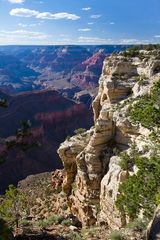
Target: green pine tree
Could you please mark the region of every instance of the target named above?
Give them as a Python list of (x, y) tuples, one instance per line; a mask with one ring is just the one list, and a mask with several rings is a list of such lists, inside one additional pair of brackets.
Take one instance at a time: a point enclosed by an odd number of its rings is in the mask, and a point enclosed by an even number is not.
[(18, 228), (20, 219), (27, 214), (27, 200), (26, 195), (18, 190), (15, 186), (11, 185), (9, 185), (8, 189), (7, 189), (0, 206), (0, 217), (4, 219), (8, 224), (9, 226)]

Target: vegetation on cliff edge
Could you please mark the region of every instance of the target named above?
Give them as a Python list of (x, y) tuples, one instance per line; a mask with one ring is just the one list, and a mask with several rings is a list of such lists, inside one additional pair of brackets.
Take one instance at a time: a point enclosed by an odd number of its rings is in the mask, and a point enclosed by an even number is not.
[(129, 114), (131, 118), (131, 120), (135, 123), (141, 123), (142, 126), (147, 128), (149, 129), (153, 129), (153, 127), (160, 127), (160, 80), (154, 84), (150, 96), (146, 96), (137, 101), (131, 108)]
[(160, 157), (158, 154), (154, 156), (149, 157), (151, 158), (143, 157), (136, 157), (135, 162), (139, 170), (138, 170), (137, 174), (135, 174), (131, 176), (119, 186), (119, 195), (116, 202), (116, 205), (119, 210), (127, 215), (132, 219), (133, 219), (137, 218), (141, 210), (143, 211), (143, 215), (147, 217), (151, 217), (156, 206), (160, 202), (157, 197), (160, 193), (160, 183), (159, 179), (160, 173)]
[(9, 185), (8, 190), (7, 188), (6, 192), (1, 201), (0, 210), (0, 217), (1, 217), (7, 222), (9, 226), (18, 228), (20, 219), (23, 217), (21, 216), (25, 216), (27, 209), (27, 202), (25, 194), (21, 193), (17, 188), (12, 185)]

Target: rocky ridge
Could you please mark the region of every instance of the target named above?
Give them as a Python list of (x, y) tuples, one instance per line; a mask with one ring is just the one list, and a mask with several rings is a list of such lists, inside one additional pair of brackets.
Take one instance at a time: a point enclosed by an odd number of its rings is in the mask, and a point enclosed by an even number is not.
[[(0, 193), (3, 193), (9, 184), (17, 184), (18, 181), (30, 175), (54, 170), (63, 167), (56, 152), (59, 145), (68, 135), (72, 135), (75, 129), (80, 128), (89, 128), (92, 124), (92, 114), (88, 109), (85, 104), (78, 103), (62, 96), (59, 92), (52, 90), (42, 90), (44, 91), (31, 92), (14, 96), (7, 95), (0, 91), (0, 99), (7, 99), (8, 107), (6, 108), (0, 108), (0, 161), (5, 155), (5, 161), (0, 170)], [(15, 140), (16, 142), (16, 130), (20, 128), (21, 120), (30, 120), (31, 124), (31, 133), (34, 140), (39, 145), (26, 151), (20, 148), (18, 144), (14, 147), (7, 148), (6, 142), (11, 143)]]
[[(63, 191), (66, 193), (71, 211), (81, 221), (83, 226), (90, 226), (96, 223), (108, 225), (112, 229), (120, 229), (130, 221), (129, 217), (121, 213), (116, 206), (116, 201), (119, 194), (119, 188), (120, 184), (131, 176), (137, 173), (138, 169), (134, 163), (130, 170), (124, 170), (120, 165), (121, 158), (119, 153), (133, 154), (133, 145), (136, 145), (137, 151), (142, 156), (150, 156), (155, 149), (155, 146), (149, 137), (153, 129), (149, 129), (142, 124), (133, 122), (129, 116), (130, 108), (140, 99), (145, 96), (149, 96), (154, 83), (159, 82), (160, 72), (160, 66), (159, 51), (146, 51), (142, 50), (133, 56), (126, 52), (125, 53), (113, 54), (104, 61), (102, 74), (99, 80), (99, 89), (98, 94), (93, 103), (94, 119), (94, 125), (89, 131), (72, 137), (59, 146), (58, 153), (63, 162), (65, 173), (63, 184)], [(153, 128), (158, 132), (159, 126)], [(159, 112), (159, 102), (157, 108)]]

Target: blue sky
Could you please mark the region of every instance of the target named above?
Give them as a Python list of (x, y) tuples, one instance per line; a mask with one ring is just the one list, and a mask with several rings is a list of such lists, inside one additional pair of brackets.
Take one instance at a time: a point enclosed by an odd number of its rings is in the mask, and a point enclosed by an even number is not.
[(0, 45), (9, 44), (125, 44), (148, 43), (160, 43), (160, 0), (0, 0)]

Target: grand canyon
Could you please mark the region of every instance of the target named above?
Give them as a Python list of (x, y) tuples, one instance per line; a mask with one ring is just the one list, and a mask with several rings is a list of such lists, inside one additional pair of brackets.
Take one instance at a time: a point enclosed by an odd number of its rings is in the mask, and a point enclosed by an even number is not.
[(127, 48), (124, 46), (97, 46), (93, 47), (89, 46), (84, 47), (76, 46), (59, 46), (52, 47), (42, 46), (38, 47), (22, 46), (9, 47), (0, 47), (1, 54), (0, 61), (0, 90), (0, 99), (7, 99), (8, 107), (0, 109), (1, 156), (3, 156), (6, 141), (10, 141), (15, 135), (16, 131), (20, 126), (21, 120), (31, 120), (33, 136), (40, 146), (26, 153), (15, 149), (8, 153), (7, 160), (0, 169), (0, 183), (1, 181), (0, 191), (3, 192), (10, 183), (15, 184), (20, 180), (32, 174), (50, 171), (62, 167), (62, 164), (57, 154), (58, 145), (65, 140), (67, 136), (73, 136), (74, 130), (80, 128), (89, 129), (93, 123), (93, 117), (91, 104), (98, 90), (98, 81), (102, 70), (103, 60), (109, 53)]
[(160, 240), (160, 34), (159, 30), (160, 22), (159, 13), (160, 1), (156, 0), (127, 1), (103, 0), (99, 1), (91, 0), (80, 1), (70, 0), (0, 0), (0, 163), (0, 240)]

